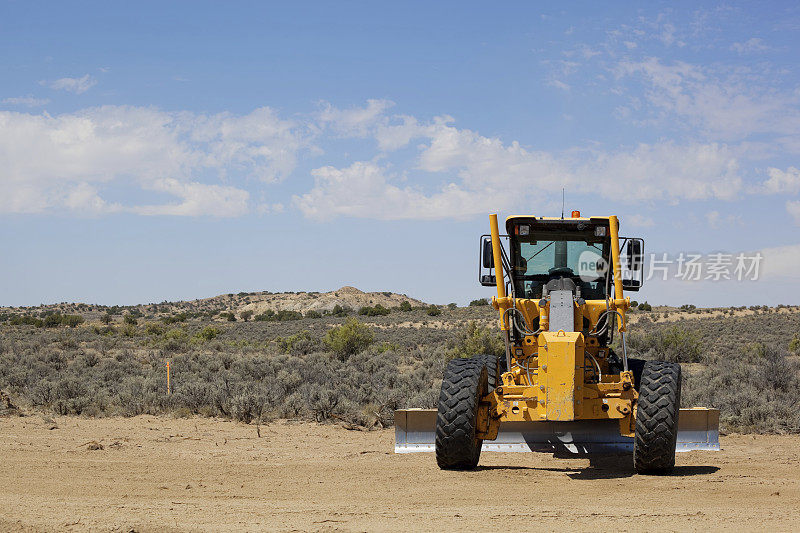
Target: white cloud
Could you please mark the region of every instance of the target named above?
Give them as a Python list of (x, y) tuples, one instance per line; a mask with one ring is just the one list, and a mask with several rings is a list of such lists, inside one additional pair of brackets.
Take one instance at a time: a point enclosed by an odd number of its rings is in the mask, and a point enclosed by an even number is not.
[(570, 86), (562, 81), (555, 79), (549, 79), (547, 83), (551, 86), (565, 91), (569, 91), (570, 90)]
[(571, 50), (567, 50), (561, 53), (566, 57), (572, 57), (578, 55), (587, 60), (597, 56), (601, 55), (601, 52), (590, 47), (584, 44), (579, 44), (576, 48)]
[(675, 41), (675, 26), (669, 23), (663, 25), (659, 38), (666, 46), (672, 45)]
[[(401, 116), (397, 118), (402, 122), (399, 124), (384, 123), (375, 129), (374, 134), (379, 147), (383, 151), (393, 151), (407, 146), (412, 139), (420, 137), (424, 135), (428, 127), (419, 123), (415, 117), (407, 116)], [(452, 121), (452, 117), (444, 117), (438, 120), (445, 121)]]
[[(735, 71), (717, 71), (678, 61), (668, 65), (655, 58), (649, 58), (642, 61), (621, 61), (614, 70), (618, 77), (640, 76), (646, 85), (645, 98), (660, 112), (679, 116), (682, 124), (691, 124), (703, 130), (705, 134), (717, 139), (740, 140), (759, 133), (796, 137), (800, 131), (800, 91), (783, 92), (776, 90), (765, 80), (752, 73), (745, 75)], [(666, 116), (672, 121), (674, 117)]]
[(787, 245), (784, 246), (768, 248), (761, 250), (762, 258), (760, 273), (762, 279), (771, 279), (775, 278), (784, 279), (800, 279), (800, 245)]
[(97, 189), (88, 183), (83, 182), (77, 184), (66, 193), (63, 203), (65, 207), (78, 213), (91, 215), (118, 212), (123, 209), (121, 205), (116, 203), (112, 204), (108, 203), (99, 196)]
[(249, 195), (248, 191), (227, 186), (205, 184), (194, 182), (182, 182), (171, 178), (157, 180), (147, 186), (151, 189), (172, 195), (182, 199), (179, 203), (133, 207), (132, 212), (144, 215), (210, 216), (221, 217), (234, 217), (244, 215), (249, 211), (248, 207)]
[(767, 169), (769, 177), (762, 185), (763, 191), (770, 194), (790, 193), (795, 194), (800, 192), (800, 169), (793, 167), (789, 167), (786, 171), (773, 167)]
[(796, 224), (800, 226), (800, 201), (787, 201), (786, 205), (786, 209), (789, 214), (793, 217)]
[(315, 185), (309, 193), (294, 197), (294, 203), (306, 216), (317, 218), (344, 216), (391, 219), (464, 217), (490, 210), (538, 209), (550, 205), (563, 186), (582, 195), (586, 191), (607, 199), (620, 200), (619, 190), (625, 191), (623, 201), (729, 199), (736, 196), (742, 188), (737, 155), (725, 145), (694, 143), (682, 145), (665, 142), (608, 152), (597, 150), (578, 150), (556, 153), (528, 149), (516, 142), (504, 143), (501, 139), (484, 137), (471, 130), (455, 128), (450, 117), (439, 117), (426, 124), (412, 117), (401, 117), (401, 124), (387, 125), (390, 119), (378, 116), (372, 119), (374, 136), (382, 150), (400, 149), (416, 138), (421, 139), (415, 168), (407, 167), (405, 173), (391, 173), (387, 167), (367, 162), (357, 162), (345, 168), (323, 167), (314, 170)]
[(399, 219), (422, 219), (465, 218), (507, 204), (501, 196), (482, 197), (465, 190), (453, 183), (447, 183), (434, 193), (428, 195), (413, 187), (402, 187), (391, 183), (399, 178), (388, 174), (386, 169), (370, 162), (355, 162), (349, 167), (338, 169), (330, 166), (314, 169), (315, 186), (309, 193), (293, 198), (294, 205), (309, 218), (324, 220), (339, 216), (346, 216), (386, 220)]
[(729, 228), (736, 225), (742, 225), (742, 221), (740, 216), (731, 214), (727, 215), (722, 215), (718, 210), (712, 210), (712, 211), (705, 213), (705, 218), (709, 227), (716, 230), (717, 229)]
[(68, 78), (70, 77), (61, 78), (46, 84), (49, 87), (55, 90), (64, 90), (78, 94), (82, 94), (98, 83), (93, 77), (87, 74), (79, 78)]
[(624, 217), (625, 224), (634, 227), (653, 227), (655, 224), (654, 220), (650, 217), (645, 216), (640, 214), (635, 214)]
[(466, 129), (459, 129), (440, 121), (426, 132), (430, 142), (421, 148), (418, 165), (421, 170), (433, 173), (457, 174), (466, 189), (480, 195), (504, 194), (508, 197), (518, 196), (507, 192), (511, 188), (518, 190), (529, 190), (535, 188), (542, 192), (560, 191), (561, 187), (576, 182), (569, 165), (548, 152), (528, 150), (515, 141), (507, 144), (496, 138), (488, 138)]
[(770, 48), (764, 44), (763, 40), (759, 38), (752, 38), (742, 43), (733, 43), (731, 46), (731, 50), (741, 53), (756, 52), (765, 51)]
[[(253, 184), (279, 182), (293, 173), (301, 150), (311, 150), (312, 138), (371, 138), (378, 145), (375, 159), (334, 167), (323, 163), (313, 170), (314, 187), (293, 197), (292, 204), (310, 218), (349, 216), (389, 219), (410, 218), (463, 218), (492, 209), (528, 211), (553, 208), (563, 186), (575, 194), (626, 202), (731, 199), (754, 189), (744, 187), (739, 162), (743, 148), (716, 143), (664, 141), (608, 150), (595, 145), (556, 152), (535, 149), (456, 127), (452, 117), (443, 116), (424, 121), (412, 116), (389, 114), (390, 102), (372, 99), (365, 107), (343, 110), (327, 106), (315, 124), (302, 124), (282, 119), (270, 108), (259, 108), (246, 115), (171, 113), (152, 108), (107, 106), (58, 115), (0, 111), (0, 183), (3, 187), (0, 212), (46, 212), (62, 210), (97, 214), (118, 212), (192, 216), (237, 216), (250, 211), (251, 196), (257, 199), (252, 208), (259, 212), (281, 212), (281, 200), (253, 194)], [(139, 188), (147, 194), (169, 195), (175, 199), (146, 205), (108, 203), (102, 195), (120, 181)], [(798, 170), (791, 166), (785, 171), (769, 168), (769, 179), (757, 188), (759, 192), (800, 190)], [(413, 143), (416, 156), (395, 152)], [(644, 226), (652, 222), (644, 217), (633, 217), (633, 223)], [(657, 73), (668, 80), (675, 70)], [(692, 68), (680, 69), (679, 79)]]
[(215, 115), (195, 115), (183, 113), (177, 115), (175, 127), (180, 131), (187, 130), (189, 142), (199, 150), (201, 166), (218, 169), (223, 176), (233, 171), (246, 172), (248, 176), (256, 177), (265, 182), (275, 182), (284, 179), (294, 170), (297, 160), (297, 154), (304, 142), (299, 125), (294, 122), (280, 119), (272, 109), (265, 107), (256, 109), (247, 115), (232, 115), (228, 113), (222, 113)]
[(361, 108), (338, 109), (325, 102), (323, 109), (318, 114), (317, 118), (321, 125), (330, 127), (340, 135), (362, 137), (367, 136), (371, 129), (380, 122), (386, 120), (384, 112), (395, 104), (391, 100), (369, 99), (365, 107)]
[(696, 143), (681, 145), (670, 142), (654, 144), (642, 144), (631, 150), (621, 150), (609, 153), (599, 151), (594, 159), (581, 169), (582, 180), (588, 188), (593, 182), (601, 194), (611, 199), (615, 198), (619, 191), (625, 191), (625, 199), (629, 201), (658, 199), (675, 200), (732, 199), (742, 190), (742, 180), (739, 174), (739, 165), (735, 154), (724, 145)]
[[(182, 199), (182, 203), (165, 205), (160, 212), (182, 215), (208, 214), (223, 217), (242, 212), (243, 196), (230, 187), (203, 185), (212, 180), (248, 179), (255, 178), (264, 182), (274, 182), (288, 176), (294, 169), (298, 152), (307, 142), (301, 127), (293, 122), (281, 120), (270, 108), (259, 108), (247, 115), (170, 113), (151, 108), (116, 106), (105, 106), (59, 115), (0, 112), (0, 184), (3, 188), (0, 211), (25, 213), (58, 210), (90, 210), (101, 212), (133, 208), (137, 206), (110, 206), (103, 203), (96, 190), (98, 185), (114, 182), (131, 182), (142, 188), (168, 193)], [(138, 212), (159, 212), (158, 206), (148, 206)], [(222, 204), (216, 207), (209, 199), (214, 195)]]
[(21, 106), (30, 107), (39, 107), (47, 104), (51, 101), (48, 99), (42, 99), (33, 97), (29, 95), (24, 97), (11, 97), (3, 99), (2, 102), (4, 104)]

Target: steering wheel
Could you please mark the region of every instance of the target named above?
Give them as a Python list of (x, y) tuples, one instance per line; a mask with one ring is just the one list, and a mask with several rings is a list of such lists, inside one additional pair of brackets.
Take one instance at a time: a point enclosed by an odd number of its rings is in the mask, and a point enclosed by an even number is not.
[(548, 270), (549, 277), (564, 276), (570, 277), (575, 276), (574, 272), (571, 268), (567, 267), (553, 267)]

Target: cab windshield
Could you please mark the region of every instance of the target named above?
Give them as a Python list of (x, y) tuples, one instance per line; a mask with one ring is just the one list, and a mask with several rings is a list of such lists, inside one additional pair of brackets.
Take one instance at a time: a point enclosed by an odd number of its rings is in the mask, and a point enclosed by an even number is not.
[(529, 298), (541, 298), (542, 288), (549, 280), (564, 277), (572, 279), (581, 288), (581, 296), (586, 299), (605, 299), (604, 283), (606, 278), (606, 268), (608, 256), (608, 239), (604, 236), (595, 236), (593, 229), (581, 231), (536, 231), (532, 227), (529, 235), (516, 235), (512, 242), (512, 252), (515, 277), (515, 288), (519, 296)]

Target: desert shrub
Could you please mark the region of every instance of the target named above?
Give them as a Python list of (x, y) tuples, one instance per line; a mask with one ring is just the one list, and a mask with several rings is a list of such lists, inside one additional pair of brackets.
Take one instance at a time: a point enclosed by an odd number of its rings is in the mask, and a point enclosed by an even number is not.
[(337, 317), (344, 317), (349, 315), (353, 311), (348, 307), (337, 304), (330, 310), (330, 315)]
[(446, 353), (446, 360), (457, 358), (470, 357), (480, 354), (491, 354), (499, 356), (505, 354), (505, 346), (500, 334), (495, 330), (479, 326), (476, 322), (470, 321), (459, 333), (455, 340)]
[(296, 334), (285, 338), (278, 338), (276, 341), (280, 350), (286, 354), (304, 355), (320, 349), (321, 345), (320, 338), (306, 329)]
[(249, 383), (234, 393), (228, 404), (228, 410), (231, 417), (237, 420), (245, 423), (249, 423), (253, 421), (261, 421), (264, 410), (270, 403), (270, 394), (267, 388), (259, 383)]
[[(134, 336), (125, 336), (125, 326), (69, 329), (42, 327), (47, 314), (39, 309), (7, 311), (0, 339), (0, 388), (25, 409), (89, 416), (159, 414), (218, 416), (253, 422), (282, 417), (339, 422), (376, 428), (391, 424), (393, 409), (412, 407), (435, 408), (443, 369), (450, 357), (464, 357), (482, 353), (504, 354), (503, 340), (496, 326), (478, 326), (495, 315), (485, 305), (442, 314), (440, 320), (456, 325), (465, 315), (477, 321), (457, 329), (421, 324), (417, 327), (364, 328), (371, 343), (361, 342), (350, 356), (333, 352), (331, 340), (353, 340), (328, 332), (324, 321), (238, 321), (225, 326), (224, 334), (203, 342), (197, 338), (206, 326), (222, 329), (218, 322), (166, 327), (160, 322), (141, 322)], [(701, 345), (699, 363), (684, 366), (684, 405), (704, 405), (721, 408), (724, 428), (733, 431), (800, 432), (797, 395), (799, 358), (786, 352), (800, 328), (800, 313), (763, 314), (721, 318), (703, 314), (669, 323), (646, 321), (654, 313), (640, 313), (642, 320), (632, 326), (629, 339), (641, 336), (651, 357), (675, 357), (650, 351), (648, 347), (667, 339), (666, 345)], [(171, 361), (173, 394), (166, 395), (165, 360)], [(405, 320), (398, 311), (380, 322), (391, 325)], [(224, 309), (206, 309), (215, 319)], [(190, 308), (186, 317), (197, 316)], [(120, 308), (123, 317), (129, 308)], [(784, 347), (770, 350), (763, 346)]]
[(62, 316), (58, 313), (53, 313), (45, 315), (43, 323), (45, 327), (56, 327), (61, 325), (62, 320)]
[(412, 309), (411, 303), (407, 301), (403, 301), (399, 306), (399, 310), (405, 312), (411, 311)]
[(485, 298), (481, 298), (481, 299), (472, 300), (469, 304), (469, 306), (473, 307), (478, 306), (482, 306), (489, 305), (489, 300)]
[(275, 315), (275, 320), (279, 321), (300, 320), (303, 318), (303, 314), (297, 311), (285, 310), (279, 310)]
[(789, 351), (796, 355), (800, 355), (800, 337), (797, 336), (799, 335), (795, 335), (792, 339), (789, 344)]
[(8, 321), (10, 325), (31, 325), (37, 327), (44, 327), (44, 320), (27, 315), (16, 315), (12, 317)]
[(645, 302), (638, 305), (638, 309), (642, 311), (652, 311), (652, 307), (646, 300)]
[(746, 432), (800, 432), (800, 403), (795, 392), (800, 384), (800, 362), (789, 357), (785, 349), (758, 343), (743, 349), (726, 360), (705, 368), (695, 375), (686, 376), (682, 402), (684, 406), (701, 405), (719, 408), (721, 412), (721, 423), (724, 430)]
[(198, 340), (202, 342), (207, 342), (212, 340), (216, 338), (221, 332), (219, 329), (213, 326), (206, 326), (201, 330), (193, 336)]
[(147, 323), (144, 330), (147, 335), (157, 336), (161, 335), (165, 332), (165, 328), (159, 324), (155, 323)]
[(633, 332), (628, 336), (627, 343), (629, 348), (646, 359), (676, 362), (700, 362), (703, 349), (700, 337), (697, 333), (677, 325), (666, 327), (649, 333)]
[(440, 308), (438, 306), (434, 305), (430, 305), (427, 309), (426, 311), (427, 315), (432, 316), (437, 316), (441, 314), (442, 312)]
[(453, 310), (454, 310), (457, 308), (457, 304), (453, 302), (452, 302), (447, 305), (448, 309)]
[(186, 322), (188, 318), (188, 314), (184, 312), (179, 312), (172, 316), (172, 323)]
[(263, 313), (256, 316), (255, 320), (260, 322), (271, 321), (282, 321), (299, 320), (303, 318), (303, 316), (300, 312), (287, 310), (280, 310), (276, 312), (269, 309)]
[(255, 316), (254, 320), (261, 322), (274, 320), (275, 313), (272, 309), (267, 309), (266, 311)]
[(184, 322), (188, 319), (187, 313), (181, 312), (173, 315), (165, 316), (161, 318), (162, 322), (167, 325), (170, 325), (175, 323)]
[(239, 315), (242, 319), (242, 320), (246, 322), (253, 316), (254, 312), (251, 310), (245, 310), (241, 312), (240, 311)]
[(383, 342), (377, 349), (377, 353), (383, 353), (387, 351), (396, 351), (400, 349), (399, 345), (398, 345), (394, 343), (387, 342)]
[(313, 310), (309, 310), (304, 313), (304, 318), (309, 319), (317, 319), (322, 317), (322, 315), (320, 312)]
[(126, 314), (124, 317), (124, 323), (126, 324), (133, 325), (137, 325), (138, 321), (136, 317), (130, 314)]
[(163, 346), (164, 350), (171, 352), (183, 350), (186, 346), (188, 339), (188, 334), (184, 329), (174, 328), (165, 333), (162, 338)]
[(98, 335), (110, 336), (116, 334), (116, 329), (112, 326), (99, 327), (95, 326), (93, 329), (93, 332)]
[(384, 307), (380, 304), (378, 304), (373, 307), (365, 306), (360, 308), (358, 314), (364, 316), (384, 316), (390, 314), (390, 310)]
[(355, 319), (348, 319), (342, 326), (334, 327), (328, 331), (323, 339), (325, 346), (337, 356), (341, 360), (345, 360), (349, 357), (360, 352), (368, 347), (373, 341), (374, 337), (372, 331), (369, 327)]
[(72, 315), (68, 314), (62, 316), (61, 323), (62, 325), (67, 326), (73, 328), (85, 322), (85, 320), (82, 316), (78, 315)]

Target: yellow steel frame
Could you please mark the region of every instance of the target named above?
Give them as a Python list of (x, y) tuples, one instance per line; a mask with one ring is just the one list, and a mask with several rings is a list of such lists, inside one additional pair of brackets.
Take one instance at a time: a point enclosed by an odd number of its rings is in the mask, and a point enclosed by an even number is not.
[[(595, 336), (586, 338), (581, 332), (584, 318), (588, 319), (591, 329), (595, 327), (601, 314), (607, 310), (619, 314), (618, 331), (626, 331), (625, 315), (631, 301), (623, 297), (620, 265), (619, 224), (616, 216), (608, 216), (614, 287), (614, 297), (607, 300), (589, 300), (581, 305), (575, 304), (575, 332), (549, 331), (548, 304), (529, 299), (514, 299), (506, 295), (497, 214), (491, 214), (490, 225), (498, 295), (492, 299), (492, 306), (501, 313), (500, 327), (505, 333), (509, 328), (506, 310), (513, 307), (523, 314), (529, 325), (538, 317), (541, 333), (524, 337), (521, 343), (512, 347), (513, 368), (503, 374), (502, 379), (494, 391), (482, 398), (478, 421), (478, 437), (488, 440), (496, 438), (500, 423), (514, 421), (520, 422), (565, 421), (588, 419), (614, 419), (619, 421), (620, 434), (632, 437), (633, 432), (637, 394), (634, 389), (632, 372), (624, 372), (612, 375), (608, 373), (608, 348), (600, 346)], [(601, 368), (602, 378), (599, 382), (587, 382), (584, 370), (587, 358)]]

